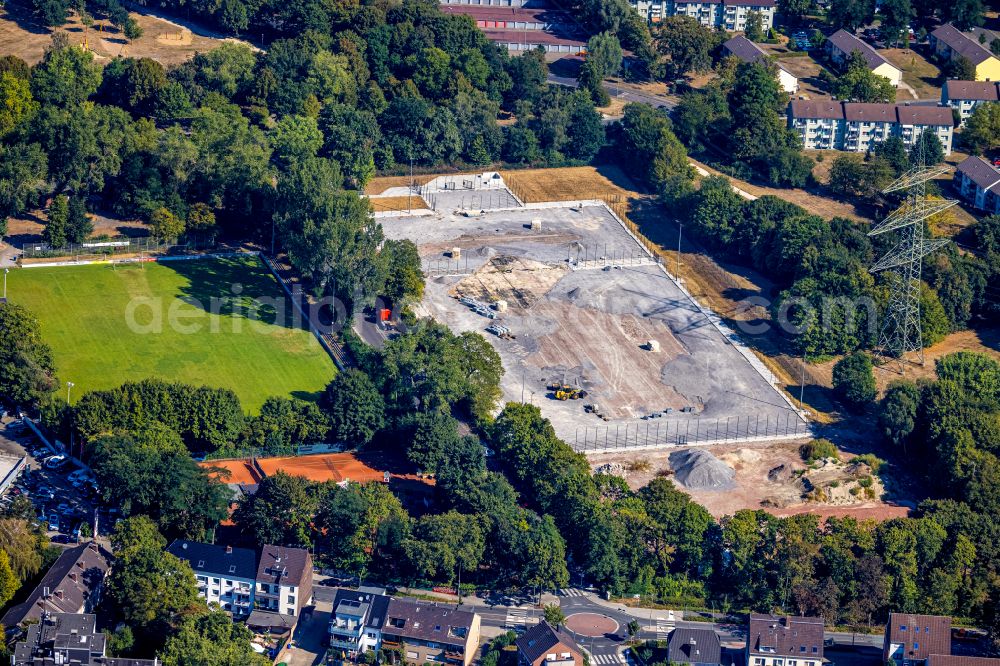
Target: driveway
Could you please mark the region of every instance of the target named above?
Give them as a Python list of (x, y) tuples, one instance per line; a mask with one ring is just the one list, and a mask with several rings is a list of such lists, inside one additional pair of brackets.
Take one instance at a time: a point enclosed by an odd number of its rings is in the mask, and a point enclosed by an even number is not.
[(311, 612), (305, 611), (297, 624), (293, 638), (294, 647), (285, 649), (276, 661), (278, 663), (284, 662), (289, 666), (313, 666), (321, 663), (326, 649), (323, 645), (332, 613), (332, 604), (325, 602), (318, 602)]

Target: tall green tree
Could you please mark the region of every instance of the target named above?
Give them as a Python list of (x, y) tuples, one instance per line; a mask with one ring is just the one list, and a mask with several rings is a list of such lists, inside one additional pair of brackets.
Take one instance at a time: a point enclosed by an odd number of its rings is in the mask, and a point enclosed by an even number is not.
[(657, 52), (666, 58), (664, 65), (665, 78), (670, 79), (679, 78), (689, 73), (696, 73), (707, 71), (712, 64), (711, 53), (718, 39), (711, 30), (692, 17), (679, 15), (664, 18), (653, 33), (654, 45)]
[(46, 223), (43, 232), (43, 239), (54, 249), (62, 248), (66, 246), (68, 238), (67, 233), (67, 225), (69, 221), (69, 202), (67, 196), (59, 194), (53, 199), (49, 207)]
[(214, 609), (203, 615), (186, 618), (175, 632), (168, 638), (160, 654), (160, 658), (164, 666), (206, 666), (210, 664), (220, 666), (267, 666), (270, 662), (265, 656), (254, 651), (251, 646), (252, 633), (244, 624), (234, 622), (228, 614), (220, 609)]
[(872, 362), (868, 355), (858, 352), (843, 358), (835, 364), (833, 371), (833, 384), (838, 396), (854, 409), (862, 409), (877, 397), (877, 388), (873, 372)]
[(0, 395), (12, 404), (30, 405), (42, 400), (56, 388), (55, 370), (51, 350), (42, 337), (39, 323), (33, 314), (22, 306), (9, 302), (0, 306), (0, 330), (5, 332), (0, 338)]
[(323, 407), (331, 418), (331, 436), (334, 441), (362, 446), (370, 442), (376, 432), (384, 427), (385, 415), (385, 404), (382, 396), (367, 374), (359, 370), (351, 369), (341, 373), (327, 386), (323, 399)]

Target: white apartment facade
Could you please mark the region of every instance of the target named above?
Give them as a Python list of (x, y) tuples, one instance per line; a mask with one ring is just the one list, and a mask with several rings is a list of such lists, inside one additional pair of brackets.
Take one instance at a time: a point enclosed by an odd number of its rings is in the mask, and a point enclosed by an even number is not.
[(954, 183), (962, 198), (975, 208), (989, 214), (1000, 214), (1000, 169), (995, 168), (991, 163), (981, 157), (971, 156), (958, 165), (954, 179)]
[(632, 7), (649, 22), (656, 23), (668, 17), (680, 15), (692, 17), (705, 26), (714, 28), (719, 27), (731, 32), (743, 32), (746, 28), (746, 23), (752, 11), (760, 14), (764, 31), (770, 30), (774, 26), (775, 0), (717, 0), (713, 2), (708, 0), (687, 1), (683, 0), (629, 0)]
[(784, 91), (790, 95), (795, 94), (799, 88), (798, 78), (793, 75), (778, 61), (769, 57), (762, 49), (744, 36), (740, 35), (730, 39), (723, 44), (724, 51), (747, 63), (766, 61), (774, 62), (778, 81)]
[(948, 107), (838, 102), (831, 100), (792, 100), (788, 109), (789, 127), (799, 134), (804, 148), (810, 150), (840, 150), (854, 152), (865, 152), (892, 136), (899, 136), (907, 147), (912, 146), (924, 132), (932, 132), (937, 136), (946, 154), (952, 153), (953, 127), (951, 111)]
[(312, 597), (312, 559), (307, 550), (267, 545), (262, 549), (255, 576), (255, 593), (254, 605), (256, 609), (293, 617), (298, 616), (302, 608), (309, 603)]
[(947, 80), (942, 88), (941, 99), (940, 103), (958, 111), (961, 124), (965, 122), (977, 106), (986, 103), (997, 103), (1000, 99), (1000, 83), (987, 81), (975, 81)]
[(168, 552), (189, 563), (195, 574), (199, 595), (209, 603), (213, 603), (238, 618), (246, 617), (253, 611), (256, 567), (256, 553), (249, 549), (180, 540), (176, 540), (168, 548)]

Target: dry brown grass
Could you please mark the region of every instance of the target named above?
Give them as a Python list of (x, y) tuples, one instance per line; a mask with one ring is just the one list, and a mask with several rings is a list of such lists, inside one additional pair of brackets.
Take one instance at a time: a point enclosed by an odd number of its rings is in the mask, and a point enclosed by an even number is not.
[(366, 186), (364, 190), (365, 194), (372, 195), (377, 195), (382, 193), (391, 188), (398, 187), (407, 187), (413, 182), (418, 185), (422, 185), (426, 184), (435, 178), (435, 175), (414, 175), (412, 179), (407, 175), (405, 176), (390, 176), (374, 177)]
[[(923, 55), (912, 49), (893, 48), (881, 50), (878, 52), (903, 72), (903, 81), (913, 87), (917, 93), (918, 99), (939, 99), (941, 92), (939, 83), (941, 76), (939, 68), (927, 60)], [(909, 93), (902, 88), (897, 95), (897, 101), (903, 101), (910, 98)]]
[[(206, 52), (222, 44), (224, 40), (192, 34), (187, 30), (163, 20), (134, 12), (130, 14), (138, 23), (143, 30), (143, 36), (129, 44), (122, 34), (105, 20), (96, 21), (95, 26), (87, 32), (74, 11), (67, 23), (57, 30), (66, 33), (73, 44), (87, 44), (99, 62), (105, 63), (120, 55), (153, 58), (165, 66), (180, 63), (189, 59), (197, 52)], [(28, 9), (13, 3), (9, 3), (0, 10), (0, 53), (16, 55), (32, 65), (42, 59), (45, 48), (49, 45), (53, 31), (39, 24)]]
[(629, 197), (642, 196), (635, 185), (621, 169), (613, 166), (601, 167), (584, 166), (547, 169), (529, 169), (500, 172), (505, 182), (516, 195), (526, 203), (534, 203), (552, 201), (572, 201), (578, 199), (591, 199), (614, 195)]
[(426, 203), (420, 196), (414, 195), (410, 196), (399, 196), (370, 198), (373, 212), (401, 211), (427, 209), (428, 207)]

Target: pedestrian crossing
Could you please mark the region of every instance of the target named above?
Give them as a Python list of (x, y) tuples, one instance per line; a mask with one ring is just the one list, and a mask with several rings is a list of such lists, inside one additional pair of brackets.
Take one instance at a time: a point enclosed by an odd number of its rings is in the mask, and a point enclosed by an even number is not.
[(585, 596), (585, 591), (575, 588), (564, 588), (558, 590), (559, 596), (570, 597), (581, 597)]
[(523, 628), (528, 622), (527, 610), (518, 608), (508, 608), (505, 621), (505, 628), (512, 629)]
[(657, 636), (657, 640), (667, 640), (671, 631), (675, 628), (676, 624), (673, 616), (673, 612), (670, 612), (667, 618), (657, 618), (655, 629)]
[(592, 656), (590, 661), (592, 665), (595, 664), (599, 666), (606, 666), (627, 664), (626, 660), (621, 654), (598, 654)]

